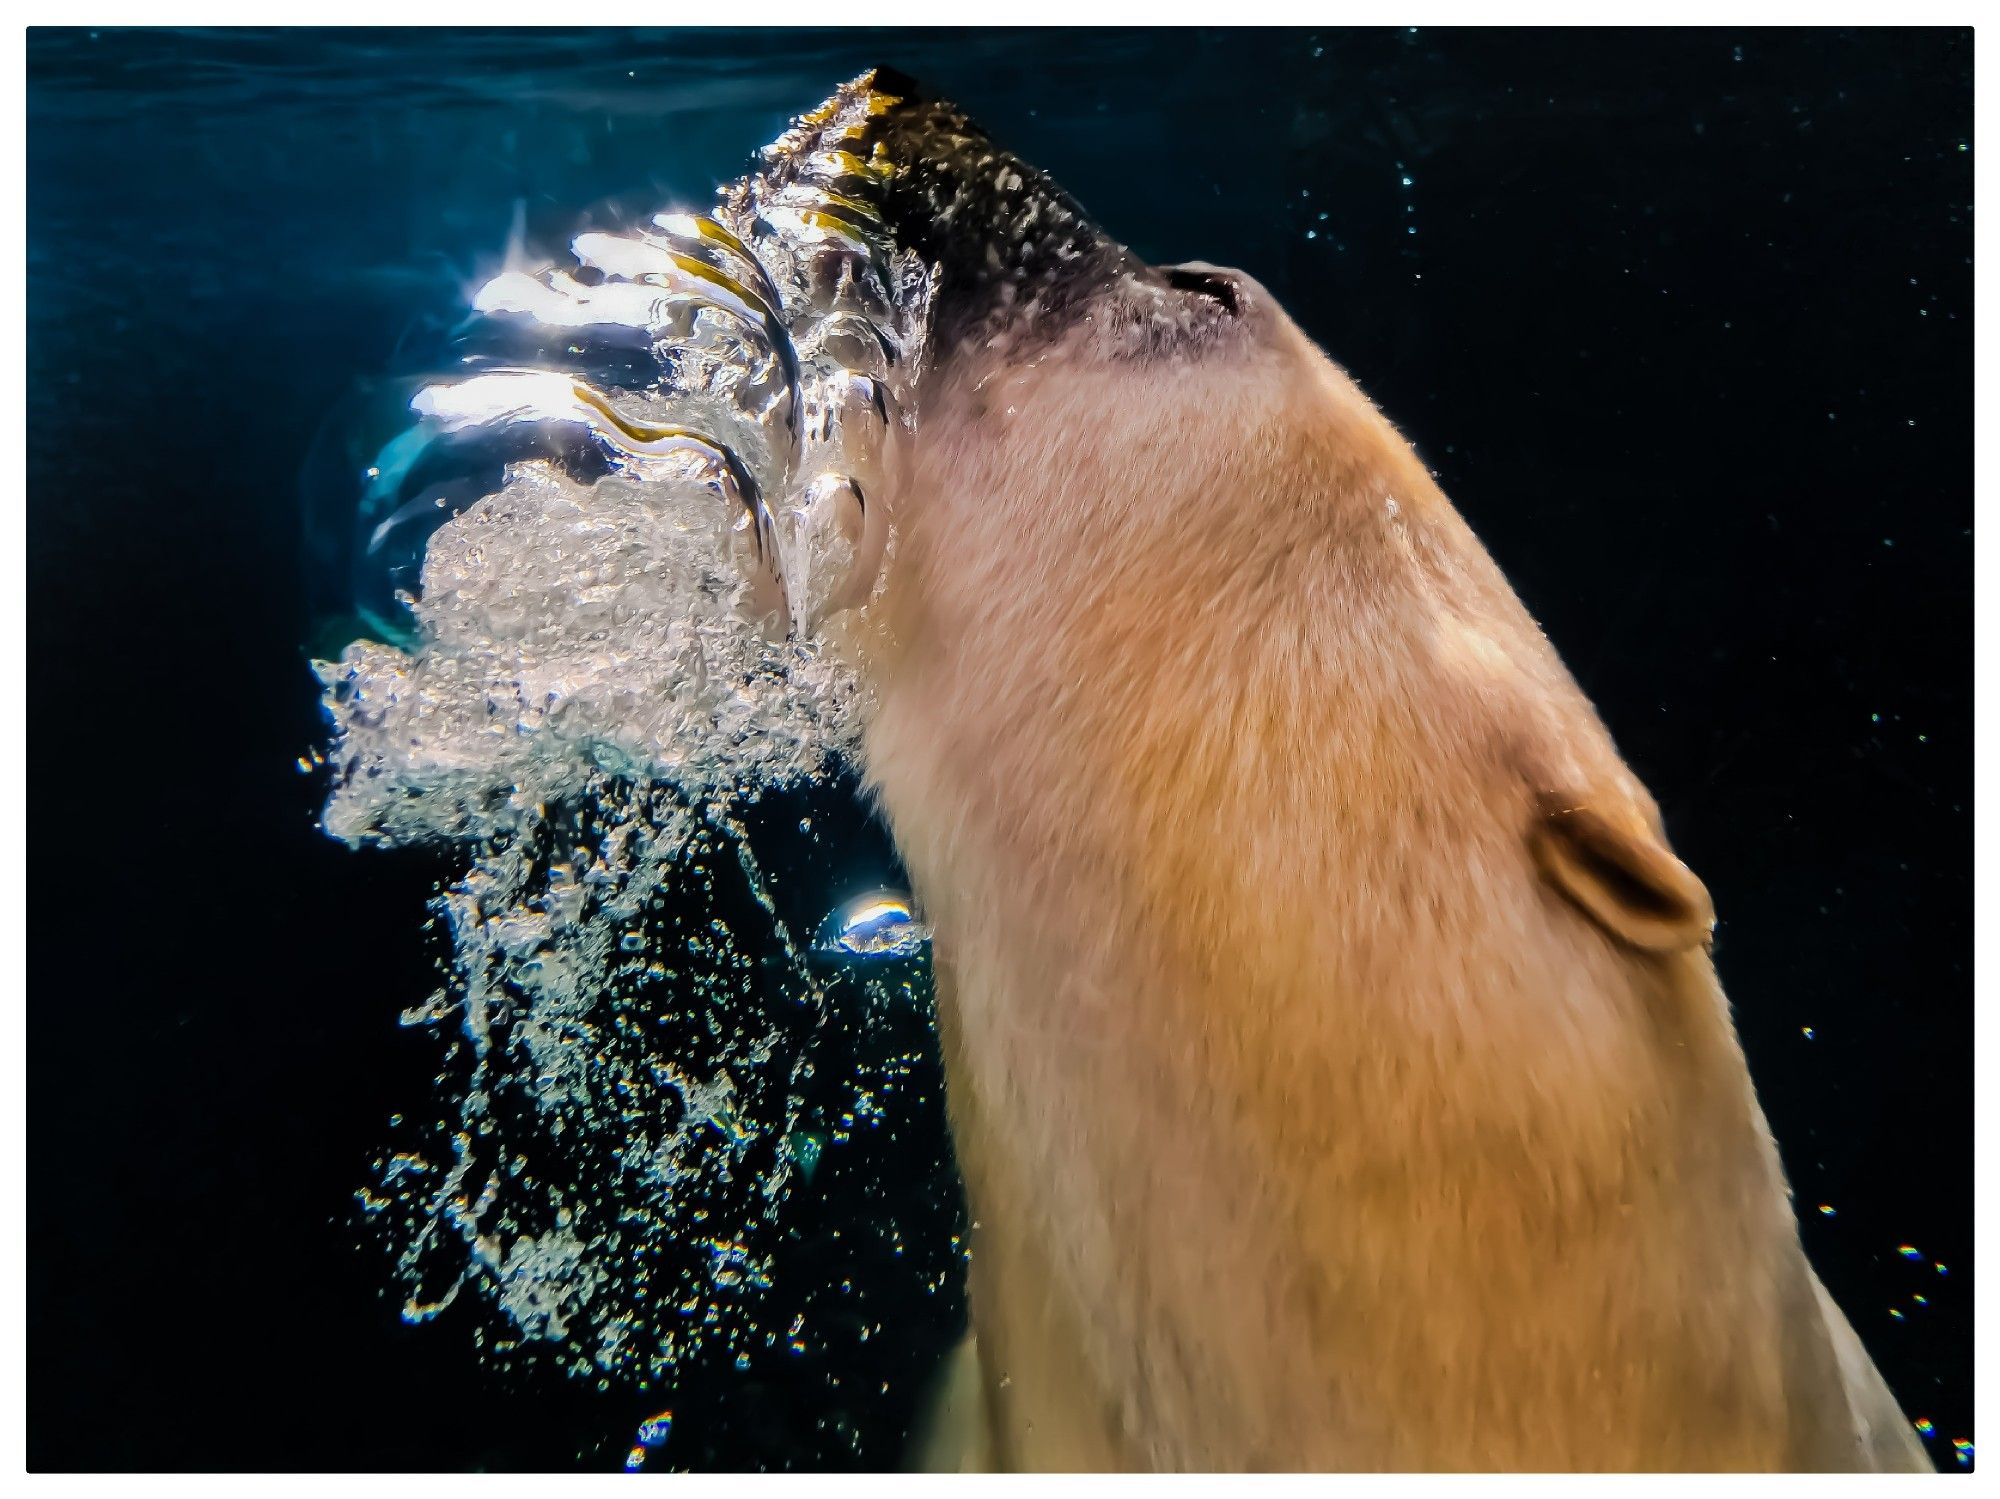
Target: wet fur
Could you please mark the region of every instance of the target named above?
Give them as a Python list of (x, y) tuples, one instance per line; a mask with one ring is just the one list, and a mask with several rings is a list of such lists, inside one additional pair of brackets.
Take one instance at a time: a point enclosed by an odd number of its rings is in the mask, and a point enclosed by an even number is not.
[(966, 349), (940, 361), (893, 486), (898, 554), (854, 641), (880, 694), (865, 767), (935, 929), (951, 1123), (975, 1221), (970, 1285), (995, 1463), (1034, 1469), (1698, 1469), (1928, 1467), (1920, 1447), (1802, 1254), (1786, 1188), (1708, 953), (1706, 893), (1666, 850), (1656, 810), (1554, 652), (1405, 441), (1251, 281), (1230, 332), (1180, 354), (1136, 346), (1109, 316), (1035, 351)]

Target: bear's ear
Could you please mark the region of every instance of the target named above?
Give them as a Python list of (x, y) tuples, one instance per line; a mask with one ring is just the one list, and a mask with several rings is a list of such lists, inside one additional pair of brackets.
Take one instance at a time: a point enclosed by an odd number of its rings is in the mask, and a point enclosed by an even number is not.
[(1545, 792), (1538, 797), (1529, 842), (1541, 876), (1616, 939), (1640, 951), (1663, 954), (1681, 951), (1710, 941), (1714, 924), (1713, 903), (1704, 885), (1638, 816), (1615, 818), (1595, 809), (1587, 799)]

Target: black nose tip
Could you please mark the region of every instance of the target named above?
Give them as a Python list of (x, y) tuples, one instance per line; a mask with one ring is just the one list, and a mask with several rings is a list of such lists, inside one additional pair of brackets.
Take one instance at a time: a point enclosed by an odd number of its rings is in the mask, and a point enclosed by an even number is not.
[(896, 97), (900, 101), (913, 104), (933, 101), (933, 95), (919, 80), (891, 65), (878, 65), (863, 76), (869, 87), (875, 92)]
[(1205, 296), (1216, 302), (1232, 317), (1241, 313), (1241, 296), (1237, 281), (1230, 273), (1206, 266), (1188, 265), (1163, 268), (1168, 284), (1175, 289)]

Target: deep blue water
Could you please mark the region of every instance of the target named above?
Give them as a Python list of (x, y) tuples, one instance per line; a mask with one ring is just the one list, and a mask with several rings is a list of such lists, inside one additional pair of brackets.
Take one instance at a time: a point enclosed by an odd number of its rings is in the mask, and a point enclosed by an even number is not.
[[(1717, 957), (1820, 1271), (1948, 1467), (1951, 1437), (1971, 1438), (1971, 35), (1951, 32), (275, 33), (31, 31), (28, 38), (30, 806), (29, 1466), (39, 1469), (617, 1467), (651, 1399), (477, 1365), (464, 1318), (404, 1328), (349, 1209), (390, 1113), (420, 1104), (437, 1060), (394, 1017), (434, 984), (422, 906), (443, 867), (417, 856), (349, 855), (314, 829), (323, 786), (292, 768), (321, 732), (305, 654), (341, 603), (322, 539), (354, 443), (383, 420), (369, 391), (458, 316), (467, 285), (499, 261), (518, 201), (530, 241), (557, 245), (588, 210), (695, 203), (836, 82), (882, 60), (933, 81), (1151, 259), (1235, 262), (1258, 276), (1411, 435), (1594, 698), (1722, 913)], [(898, 1221), (947, 1269), (955, 1214), (934, 1098), (887, 1143), (830, 1160), (775, 1295), (806, 1300), (858, 1278), (889, 1336), (751, 1368), (690, 1371), (666, 1463), (699, 1467), (893, 1465), (916, 1384), (959, 1317), (958, 1292), (836, 1248), (842, 1226)], [(856, 811), (820, 807), (853, 829), (857, 859), (887, 859)]]

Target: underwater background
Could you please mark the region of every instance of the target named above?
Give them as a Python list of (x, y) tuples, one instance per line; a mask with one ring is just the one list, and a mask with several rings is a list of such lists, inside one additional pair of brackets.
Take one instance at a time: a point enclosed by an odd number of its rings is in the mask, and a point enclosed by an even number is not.
[[(29, 1100), (28, 1466), (34, 1469), (620, 1469), (647, 1417), (674, 1410), (655, 1468), (893, 1468), (921, 1385), (962, 1324), (962, 1228), (929, 1036), (919, 1011), (826, 1037), (821, 1071), (923, 1058), (877, 1127), (843, 1132), (785, 1204), (766, 1320), (815, 1330), (744, 1361), (717, 1353), (650, 1392), (483, 1350), (490, 1310), (468, 1297), (421, 1326), (400, 1319), (388, 1252), (355, 1209), (397, 1115), (429, 1106), (438, 1048), (398, 1019), (439, 982), (425, 904), (454, 871), (445, 854), (347, 850), (321, 832), (323, 723), (309, 662), (352, 634), (353, 578), (338, 560), (359, 482), (349, 455), (394, 433), (378, 384), (453, 324), (515, 235), (551, 251), (605, 205), (700, 206), (795, 114), (876, 61), (927, 79), (1151, 260), (1211, 259), (1255, 274), (1409, 434), (1593, 698), (1718, 906), (1717, 962), (1794, 1188), (1807, 1250), (1944, 1468), (1971, 1462), (1972, 35), (1940, 31), (32, 31), (28, 32)], [(769, 828), (815, 823), (818, 839), (767, 844), (800, 924), (857, 881), (897, 879), (884, 836), (837, 784), (773, 799)]]

